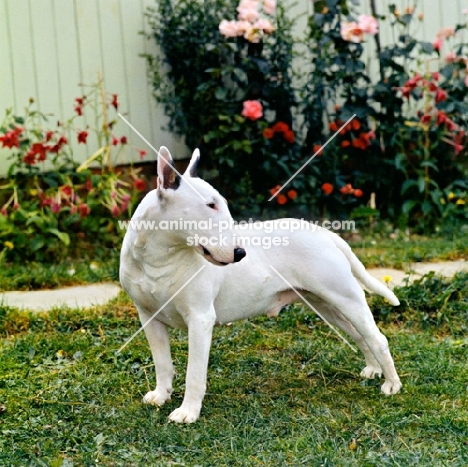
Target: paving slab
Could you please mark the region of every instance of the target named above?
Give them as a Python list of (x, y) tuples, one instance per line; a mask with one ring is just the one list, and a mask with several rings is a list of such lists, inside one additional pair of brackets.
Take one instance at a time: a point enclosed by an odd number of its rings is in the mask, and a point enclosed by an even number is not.
[(412, 263), (406, 267), (404, 271), (391, 268), (370, 268), (366, 270), (374, 277), (384, 283), (384, 276), (390, 276), (391, 278), (388, 284), (391, 288), (398, 286), (406, 285), (406, 282), (411, 283), (420, 278), (424, 275), (430, 272), (434, 272), (438, 275), (445, 277), (453, 277), (457, 272), (468, 271), (468, 261), (462, 260), (457, 261), (437, 262), (432, 263), (428, 262), (424, 262)]
[(120, 293), (121, 289), (119, 285), (112, 283), (102, 283), (89, 285), (68, 287), (59, 289), (31, 291), (13, 291), (0, 293), (0, 304), (6, 305), (23, 309), (27, 309), (33, 311), (44, 311), (56, 307), (65, 306), (71, 308), (82, 308), (104, 304), (114, 298)]

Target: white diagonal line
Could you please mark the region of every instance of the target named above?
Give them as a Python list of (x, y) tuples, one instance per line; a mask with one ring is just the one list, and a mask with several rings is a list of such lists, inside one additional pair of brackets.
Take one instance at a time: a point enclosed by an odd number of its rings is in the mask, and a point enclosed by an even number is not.
[(337, 130), (335, 134), (330, 137), (328, 141), (315, 152), (312, 157), (308, 160), (289, 178), (287, 182), (282, 185), (268, 200), (269, 202), (278, 195), (283, 189), (287, 185), (315, 158), (338, 134), (341, 130), (347, 126), (356, 116), (355, 113), (348, 121)]
[(191, 187), (193, 191), (197, 193), (204, 202), (206, 201), (205, 199), (182, 174), (179, 173), (176, 168), (169, 163), (159, 152), (130, 122), (120, 113), (118, 113), (118, 116), (137, 134), (152, 150), (168, 164), (171, 166), (175, 173), (179, 176)]
[(342, 336), (336, 328), (330, 323), (317, 311), (315, 307), (312, 306), (298, 290), (291, 284), (271, 265), (270, 266), (273, 270), (302, 300), (322, 319), (341, 339), (355, 352), (358, 351), (350, 344), (348, 340)]
[(165, 306), (169, 303), (189, 284), (207, 265), (204, 265), (194, 274), (165, 302), (151, 317), (151, 318), (146, 321), (143, 326), (141, 326), (139, 330), (135, 332), (117, 352), (119, 353), (139, 334), (157, 315)]

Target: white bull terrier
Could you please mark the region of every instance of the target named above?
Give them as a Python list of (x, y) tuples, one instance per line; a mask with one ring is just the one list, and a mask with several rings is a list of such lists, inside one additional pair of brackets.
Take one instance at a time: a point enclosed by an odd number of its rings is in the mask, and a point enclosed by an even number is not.
[[(168, 326), (188, 329), (189, 348), (185, 395), (181, 406), (168, 416), (174, 422), (195, 422), (199, 416), (206, 389), (207, 371), (213, 326), (264, 314), (275, 316), (283, 306), (299, 300), (298, 293), (327, 320), (348, 334), (365, 355), (366, 366), (361, 373), (362, 377), (386, 376), (381, 391), (389, 396), (402, 388), (389, 349), (387, 340), (379, 331), (366, 301), (364, 292), (360, 284), (384, 297), (396, 306), (400, 302), (389, 289), (369, 275), (346, 242), (337, 235), (323, 228), (294, 230), (282, 227), (260, 230), (252, 226), (247, 230), (234, 227), (226, 200), (209, 184), (195, 175), (200, 152), (195, 149), (186, 172), (181, 178), (174, 170), (172, 157), (166, 147), (161, 147), (158, 160), (158, 188), (148, 193), (138, 207), (126, 232), (121, 253), (120, 280), (123, 287), (135, 303), (152, 352), (156, 373), (156, 388), (144, 396), (145, 403), (161, 406), (171, 398), (174, 371), (171, 357)], [(268, 249), (258, 241), (242, 249), (236, 241), (235, 237), (280, 238)], [(151, 221), (154, 227), (150, 229), (138, 228), (137, 221)], [(216, 227), (230, 225), (222, 235)], [(194, 242), (195, 237), (205, 241)]]

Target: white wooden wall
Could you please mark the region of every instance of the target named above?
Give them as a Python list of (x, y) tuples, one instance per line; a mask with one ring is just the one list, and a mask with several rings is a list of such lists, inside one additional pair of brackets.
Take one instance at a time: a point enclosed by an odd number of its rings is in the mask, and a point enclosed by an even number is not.
[[(18, 112), (27, 105), (29, 98), (34, 98), (39, 109), (46, 114), (53, 114), (52, 121), (66, 119), (73, 115), (73, 100), (83, 93), (80, 85), (96, 83), (98, 74), (102, 74), (106, 90), (119, 95), (122, 111), (127, 112), (127, 117), (138, 130), (155, 146), (166, 145), (180, 156), (185, 157), (188, 151), (180, 140), (162, 129), (167, 121), (163, 114), (162, 109), (154, 104), (147, 81), (145, 59), (138, 54), (154, 51), (154, 44), (146, 40), (139, 32), (149, 29), (145, 23), (144, 12), (147, 6), (155, 4), (153, 0), (0, 0), (0, 115), (2, 120), (4, 109), (12, 107)], [(462, 9), (468, 7), (468, 0), (419, 0), (417, 11), (421, 11), (425, 17), (419, 28), (418, 35), (432, 42), (439, 27), (451, 26), (464, 20), (461, 14)], [(294, 13), (300, 15), (299, 29), (305, 25), (306, 18), (311, 8), (311, 0), (283, 0), (287, 4), (295, 4)], [(396, 3), (401, 10), (415, 2), (407, 0), (376, 0), (379, 13), (387, 12), (389, 3)], [(123, 122), (119, 122), (116, 132), (120, 135), (127, 135), (131, 143), (147, 149), (139, 139)], [(5, 173), (8, 164), (5, 160), (5, 152), (0, 152), (0, 174)], [(382, 25), (382, 42), (390, 41), (390, 31)], [(363, 12), (370, 13), (369, 0), (361, 0)], [(78, 157), (84, 160), (87, 151), (83, 146), (78, 149)], [(153, 156), (148, 149), (148, 158)]]

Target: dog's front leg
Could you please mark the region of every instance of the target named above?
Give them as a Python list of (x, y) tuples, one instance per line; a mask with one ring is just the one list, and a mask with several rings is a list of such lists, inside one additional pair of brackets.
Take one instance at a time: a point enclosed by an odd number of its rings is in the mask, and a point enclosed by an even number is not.
[(213, 308), (212, 313), (191, 313), (191, 317), (187, 320), (188, 330), (188, 345), (189, 345), (185, 395), (182, 405), (171, 413), (169, 417), (170, 421), (179, 422), (192, 423), (198, 419), (206, 389), (207, 371), (212, 336), (212, 332), (215, 321), (215, 314)]
[[(172, 382), (174, 371), (171, 357), (169, 337), (167, 326), (156, 319), (152, 319), (145, 327), (145, 333), (150, 346), (155, 366), (156, 376), (156, 389), (147, 393), (143, 399), (144, 403), (161, 406), (166, 402), (170, 400), (172, 391)], [(150, 316), (139, 310), (141, 321), (144, 325)]]

